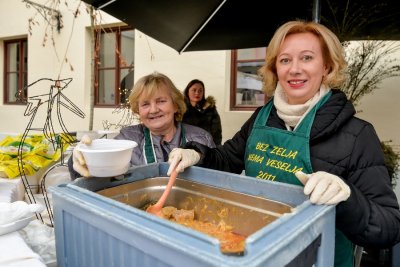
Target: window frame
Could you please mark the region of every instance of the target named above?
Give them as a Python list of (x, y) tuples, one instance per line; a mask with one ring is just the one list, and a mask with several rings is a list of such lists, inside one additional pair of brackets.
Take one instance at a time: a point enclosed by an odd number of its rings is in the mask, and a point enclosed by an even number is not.
[[(253, 105), (239, 105), (236, 103), (237, 83), (237, 75), (238, 63), (255, 62), (259, 62), (263, 65), (265, 61), (265, 58), (253, 59), (239, 60), (238, 57), (238, 50), (232, 50), (231, 53), (231, 66), (230, 93), (230, 110), (233, 111), (252, 111), (256, 110), (259, 106)], [(268, 98), (265, 94), (264, 99), (264, 103), (268, 102), (269, 96)], [(266, 46), (265, 49), (267, 49)]]
[[(25, 36), (25, 38), (12, 39), (4, 41), (4, 67), (3, 80), (4, 78), (3, 85), (3, 104), (8, 105), (24, 105), (27, 103), (28, 93), (27, 89), (23, 90), (27, 86), (28, 64), (28, 40)], [(18, 67), (18, 70), (14, 71), (9, 71), (10, 62), (8, 57), (9, 47), (10, 44), (15, 44), (19, 44), (18, 55), (20, 59), (20, 63)], [(17, 84), (18, 87), (16, 91), (22, 94), (22, 100), (18, 100), (21, 99), (17, 97), (15, 101), (8, 101), (10, 95), (9, 88), (9, 82), (10, 84), (9, 75), (12, 73), (18, 73), (18, 80)], [(24, 61), (25, 57), (26, 53), (26, 62)], [(24, 69), (26, 64), (26, 72)]]
[[(134, 30), (131, 26), (122, 26), (118, 27), (104, 28), (95, 29), (95, 41), (94, 70), (94, 107), (109, 107), (114, 108), (121, 105), (126, 104), (121, 99), (120, 87), (121, 75), (121, 70), (126, 69), (130, 71), (134, 71), (134, 63), (128, 66), (122, 66), (123, 60), (120, 55), (121, 47), (121, 36), (123, 31), (127, 31)], [(100, 71), (105, 71), (107, 70), (114, 70), (115, 75), (114, 88), (114, 94), (115, 96), (113, 104), (99, 103), (99, 83)], [(100, 67), (100, 57), (101, 59), (100, 51), (101, 51), (100, 47), (102, 44), (100, 43), (101, 35), (106, 33), (115, 33), (116, 37), (116, 49), (114, 49), (115, 61), (115, 67)]]

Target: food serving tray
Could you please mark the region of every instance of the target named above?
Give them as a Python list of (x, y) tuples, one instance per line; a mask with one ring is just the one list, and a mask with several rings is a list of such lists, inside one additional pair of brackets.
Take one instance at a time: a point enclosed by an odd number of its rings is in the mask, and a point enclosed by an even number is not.
[[(233, 228), (233, 232), (246, 236), (250, 235), (278, 218), (284, 214), (292, 212), (292, 207), (286, 204), (261, 197), (237, 192), (182, 179), (178, 177), (167, 199), (165, 206), (172, 206), (179, 209), (194, 210), (196, 220), (218, 224), (222, 221)], [(158, 200), (165, 189), (168, 181), (168, 177), (154, 177), (98, 191), (96, 193), (140, 209)]]
[[(303, 192), (303, 188), (299, 186), (261, 180), (255, 178), (197, 167), (190, 167), (180, 174), (169, 203), (199, 209), (210, 206), (211, 215), (202, 214), (212, 220), (220, 210), (220, 216), (226, 219), (241, 231), (250, 233), (245, 241), (245, 252), (239, 256), (227, 255), (221, 252), (220, 243), (217, 239), (184, 226), (158, 217), (139, 208), (150, 201), (156, 201), (165, 186), (168, 163), (157, 163), (131, 168), (122, 180), (112, 178), (78, 178), (74, 182), (49, 188), (53, 198), (57, 259), (58, 266), (141, 266), (145, 267), (194, 266), (238, 266), (254, 267), (259, 266), (333, 266), (333, 257), (335, 222), (335, 206), (312, 205)], [(257, 221), (263, 221), (263, 216), (275, 219), (264, 226)], [(223, 210), (229, 215), (224, 217)], [(188, 200), (189, 195), (194, 200)], [(243, 212), (244, 216), (238, 216)]]

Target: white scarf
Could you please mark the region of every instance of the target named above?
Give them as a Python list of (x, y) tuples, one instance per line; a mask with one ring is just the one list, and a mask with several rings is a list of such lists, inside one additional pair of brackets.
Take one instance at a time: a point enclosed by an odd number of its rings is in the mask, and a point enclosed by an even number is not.
[(331, 89), (321, 84), (320, 90), (316, 92), (316, 93), (313, 97), (303, 104), (297, 104), (293, 105), (289, 104), (287, 98), (283, 89), (278, 82), (274, 95), (274, 104), (277, 110), (277, 114), (285, 123), (288, 130), (297, 127), (310, 110), (317, 104), (319, 100), (325, 96)]

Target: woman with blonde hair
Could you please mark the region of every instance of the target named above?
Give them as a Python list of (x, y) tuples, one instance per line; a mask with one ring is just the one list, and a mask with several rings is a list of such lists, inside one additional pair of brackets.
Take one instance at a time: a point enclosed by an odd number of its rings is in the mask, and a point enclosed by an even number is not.
[[(209, 133), (198, 127), (181, 123), (182, 117), (186, 110), (186, 106), (183, 95), (166, 75), (157, 72), (144, 76), (135, 83), (129, 97), (129, 101), (132, 112), (139, 115), (140, 123), (122, 128), (120, 132), (114, 139), (133, 140), (139, 145), (134, 148), (131, 160), (131, 165), (141, 165), (156, 162), (164, 162), (168, 160), (168, 155), (173, 148), (179, 147), (190, 141), (195, 141), (209, 147), (215, 147), (212, 137)], [(75, 150), (69, 162), (70, 172), (73, 179), (80, 176), (89, 177), (90, 175), (82, 155), (79, 151)], [(88, 137), (82, 138), (83, 142), (88, 143), (92, 142)]]
[(400, 241), (400, 216), (399, 205), (391, 185), (379, 139), (372, 125), (356, 117), (354, 106), (339, 89), (345, 79), (345, 70), (346, 66), (343, 49), (337, 37), (323, 25), (312, 22), (292, 21), (284, 24), (276, 31), (268, 46), (265, 65), (260, 71), (264, 80), (266, 93), (273, 96), (270, 101), (258, 109), (233, 137), (221, 146), (211, 149), (192, 141), (185, 145), (185, 149), (176, 149), (171, 152), (169, 160), (171, 164), (169, 172), (176, 167), (178, 172), (194, 164), (204, 167), (240, 174), (244, 168), (246, 176), (304, 186), (304, 192), (314, 204), (336, 205), (336, 235), (334, 255), (335, 266), (354, 266), (353, 246), (389, 248)]

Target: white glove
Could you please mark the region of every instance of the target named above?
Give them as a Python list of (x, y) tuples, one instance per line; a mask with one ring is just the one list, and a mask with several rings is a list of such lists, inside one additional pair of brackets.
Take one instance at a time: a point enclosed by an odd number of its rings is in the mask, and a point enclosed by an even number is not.
[[(88, 168), (87, 168), (85, 160), (81, 152), (75, 147), (73, 150), (73, 169), (77, 172), (84, 177), (89, 177), (90, 175)], [(90, 137), (87, 135), (83, 135), (85, 136), (82, 136), (80, 143), (87, 144), (85, 145), (90, 145), (92, 141)]]
[(296, 177), (303, 183), (304, 187), (304, 195), (310, 195), (310, 202), (316, 204), (320, 204), (333, 205), (346, 200), (349, 198), (351, 192), (349, 187), (342, 179), (335, 175), (325, 172), (321, 171), (311, 174), (306, 174), (300, 171), (295, 173)]
[(192, 166), (199, 162), (200, 158), (200, 154), (194, 150), (192, 149), (187, 149), (175, 148), (170, 152), (168, 161), (170, 164), (170, 166), (168, 170), (167, 175), (169, 176), (172, 172), (175, 169), (177, 173), (183, 172), (185, 168)]

